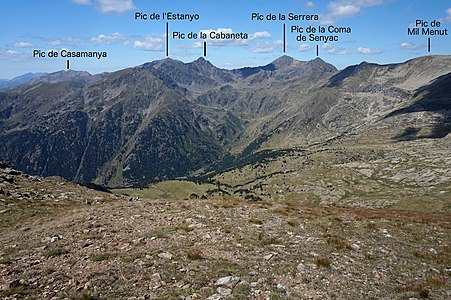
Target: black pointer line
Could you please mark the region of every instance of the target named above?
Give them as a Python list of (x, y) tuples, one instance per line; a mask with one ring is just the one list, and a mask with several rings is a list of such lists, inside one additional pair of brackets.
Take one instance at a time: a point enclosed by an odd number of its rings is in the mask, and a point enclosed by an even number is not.
[(287, 25), (283, 24), (283, 52), (286, 52), (286, 26)]
[(166, 56), (169, 56), (169, 26), (167, 21), (166, 24)]

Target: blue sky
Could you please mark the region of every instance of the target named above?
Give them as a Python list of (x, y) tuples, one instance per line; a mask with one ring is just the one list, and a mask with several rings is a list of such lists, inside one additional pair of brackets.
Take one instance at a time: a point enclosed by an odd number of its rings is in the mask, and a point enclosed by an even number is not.
[[(451, 2), (447, 0), (336, 0), (330, 1), (278, 0), (240, 0), (216, 1), (194, 0), (55, 0), (41, 1), (19, 0), (4, 0), (0, 12), (0, 78), (10, 78), (29, 72), (51, 72), (66, 69), (66, 58), (32, 58), (33, 50), (107, 51), (109, 57), (98, 60), (94, 58), (74, 58), (70, 60), (71, 68), (77, 70), (86, 70), (92, 73), (113, 71), (166, 57), (165, 46), (165, 32), (166, 20), (148, 21), (134, 19), (136, 11), (149, 14), (168, 12), (199, 15), (199, 20), (190, 22), (178, 20), (169, 21), (169, 57), (187, 62), (194, 60), (203, 55), (203, 40), (172, 40), (172, 32), (244, 32), (250, 37), (246, 40), (235, 41), (207, 39), (207, 59), (218, 67), (229, 68), (264, 65), (284, 54), (300, 60), (316, 59), (316, 48), (318, 44), (320, 58), (340, 68), (366, 61), (381, 63), (401, 62), (414, 57), (430, 54), (451, 54), (451, 40), (449, 36), (431, 36), (431, 53), (427, 47), (427, 36), (407, 36), (408, 26), (412, 27), (417, 19), (428, 21), (438, 20), (442, 23), (440, 29), (451, 29)], [(290, 28), (294, 25), (302, 27), (351, 27), (351, 33), (340, 34), (338, 42), (296, 42), (297, 34), (291, 33)], [(252, 21), (250, 15), (255, 12), (265, 16), (269, 13), (280, 14), (319, 14), (319, 21)], [(283, 54), (283, 24), (286, 25), (286, 52)]]

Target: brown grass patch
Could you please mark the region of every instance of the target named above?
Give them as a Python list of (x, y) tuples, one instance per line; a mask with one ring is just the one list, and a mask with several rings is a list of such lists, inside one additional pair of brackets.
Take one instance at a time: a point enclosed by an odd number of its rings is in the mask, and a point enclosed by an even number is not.
[(205, 257), (201, 250), (197, 249), (192, 249), (187, 252), (187, 258), (191, 260), (201, 260), (205, 259)]
[(253, 218), (249, 220), (250, 223), (258, 225), (262, 225), (263, 223), (263, 221), (259, 219), (257, 219)]
[(339, 250), (344, 249), (346, 249), (351, 250), (352, 248), (350, 244), (343, 238), (337, 235), (333, 235), (327, 234), (325, 236), (327, 240), (327, 243), (335, 246), (335, 248)]
[(329, 268), (331, 267), (332, 262), (329, 257), (323, 256), (318, 256), (316, 259), (316, 263), (318, 267), (322, 267)]

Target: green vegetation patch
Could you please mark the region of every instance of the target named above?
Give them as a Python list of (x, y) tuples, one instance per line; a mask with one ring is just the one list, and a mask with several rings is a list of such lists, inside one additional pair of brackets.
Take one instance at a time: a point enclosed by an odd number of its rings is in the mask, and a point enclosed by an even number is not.
[(103, 253), (95, 254), (91, 255), (91, 260), (95, 262), (97, 262), (111, 259), (117, 256), (117, 253), (112, 253), (106, 252), (108, 253)]
[(48, 249), (44, 252), (44, 256), (47, 258), (59, 256), (68, 254), (69, 252), (69, 250), (59, 247), (55, 247), (57, 248), (52, 248)]
[[(191, 181), (173, 180), (168, 180), (151, 185), (147, 188), (136, 188), (114, 189), (112, 193), (126, 195), (133, 197), (136, 197), (152, 199), (160, 199), (164, 198), (169, 199), (187, 199), (200, 198), (207, 193), (208, 190), (212, 190), (216, 188), (214, 184), (205, 184), (207, 183), (199, 184)], [(193, 196), (196, 195), (197, 197)]]

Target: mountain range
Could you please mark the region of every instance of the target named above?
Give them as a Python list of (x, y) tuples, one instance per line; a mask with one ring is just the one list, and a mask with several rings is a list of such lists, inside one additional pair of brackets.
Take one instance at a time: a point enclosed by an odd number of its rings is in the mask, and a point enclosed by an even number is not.
[(318, 58), (305, 62), (284, 56), (264, 66), (229, 70), (219, 69), (203, 58), (189, 63), (165, 59), (114, 72), (94, 75), (72, 70), (42, 75), (0, 92), (0, 299), (400, 299), (450, 299), (451, 273), (451, 56), (425, 56), (397, 64), (381, 65), (366, 62), (340, 70)]
[(255, 166), (266, 162), (267, 158), (291, 151), (301, 151), (320, 145), (342, 145), (339, 140), (348, 137), (367, 139), (369, 134), (389, 132), (384, 138), (389, 144), (425, 139), (437, 141), (446, 137), (451, 129), (451, 56), (424, 56), (398, 64), (380, 65), (366, 62), (340, 70), (318, 58), (310, 61), (300, 61), (283, 55), (268, 65), (230, 70), (217, 68), (202, 57), (188, 64), (169, 58), (114, 72), (95, 75), (71, 70), (41, 75), (15, 87), (0, 91), (0, 158), (11, 162), (19, 169), (29, 173), (45, 176), (57, 175), (81, 183), (94, 183), (108, 187), (145, 186), (152, 182), (176, 178), (209, 178), (251, 162)]
[(2, 90), (16, 87), (27, 83), (32, 80), (40, 77), (44, 75), (46, 75), (46, 73), (29, 73), (22, 75), (9, 80), (7, 79), (0, 79), (0, 90)]

